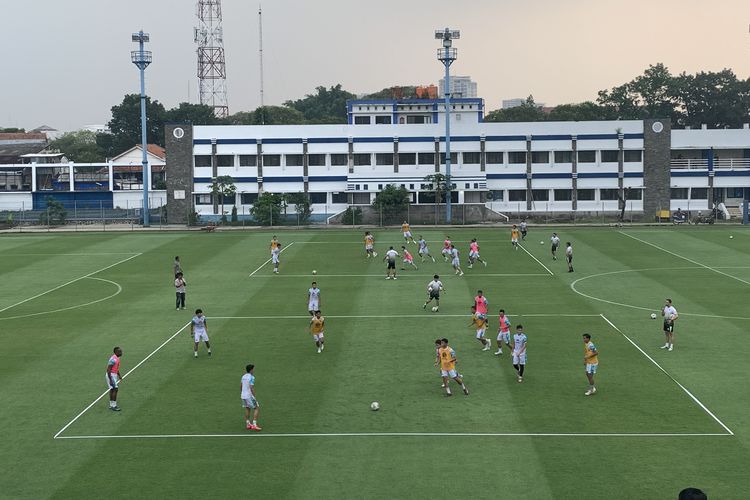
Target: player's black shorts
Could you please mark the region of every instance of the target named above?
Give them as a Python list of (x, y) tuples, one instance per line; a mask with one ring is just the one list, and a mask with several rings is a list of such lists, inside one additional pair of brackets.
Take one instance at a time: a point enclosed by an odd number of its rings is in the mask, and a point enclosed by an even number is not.
[(556, 252), (558, 248), (558, 245), (554, 244), (552, 244), (551, 247), (552, 252)]
[(524, 238), (527, 234), (527, 230), (521, 230), (521, 233)]
[(440, 295), (439, 291), (431, 291), (430, 294), (430, 299), (432, 299), (439, 300), (440, 296)]
[(667, 321), (664, 321), (664, 327), (663, 325), (664, 332), (673, 333), (674, 329), (674, 323), (671, 323)]
[(394, 269), (394, 271), (396, 267), (396, 263), (395, 261), (391, 261), (389, 260), (387, 265), (387, 269)]
[(566, 255), (566, 259), (568, 263), (572, 263), (573, 257), (572, 255)]

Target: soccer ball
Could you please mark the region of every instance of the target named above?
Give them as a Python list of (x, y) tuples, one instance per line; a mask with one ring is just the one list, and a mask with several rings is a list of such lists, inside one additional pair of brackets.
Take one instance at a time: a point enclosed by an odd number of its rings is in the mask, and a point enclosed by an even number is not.
[(653, 321), (654, 320), (657, 318), (657, 315), (654, 313), (651, 313), (650, 317)]
[(376, 411), (379, 410), (380, 406), (378, 402), (376, 401), (375, 401), (371, 403), (370, 407), (372, 411)]
[(437, 306), (433, 306), (431, 310), (433, 311), (431, 312), (438, 312), (439, 308)]
[(312, 272), (313, 275), (316, 275), (317, 273), (316, 269), (315, 271), (314, 269)]
[(373, 256), (376, 257), (378, 256), (377, 252), (373, 252)]
[(544, 241), (540, 241), (540, 244), (543, 245), (544, 243)]
[(732, 239), (733, 239), (733, 235), (730, 235), (729, 238)]

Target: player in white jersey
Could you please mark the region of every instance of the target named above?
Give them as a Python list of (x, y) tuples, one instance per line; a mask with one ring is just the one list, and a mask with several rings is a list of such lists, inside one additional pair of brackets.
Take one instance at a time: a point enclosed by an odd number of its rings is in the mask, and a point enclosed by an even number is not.
[(527, 337), (523, 330), (523, 326), (519, 324), (516, 328), (516, 332), (513, 336), (513, 340), (511, 346), (513, 357), (513, 365), (517, 372), (517, 380), (519, 383), (523, 382), (523, 376), (527, 358), (527, 354), (526, 350), (527, 346)]
[(391, 246), (385, 255), (383, 260), (387, 262), (387, 274), (386, 279), (397, 279), (396, 274), (396, 260), (399, 256), (398, 252)]
[(522, 241), (525, 241), (525, 239), (527, 235), (528, 228), (527, 227), (527, 222), (523, 219), (520, 223), (519, 227), (521, 234)]
[[(246, 372), (241, 379), (241, 395), (242, 405), (245, 409), (246, 428), (250, 430), (260, 431), (261, 427), (257, 425), (257, 421), (259, 414), (259, 404), (256, 398), (255, 389), (255, 378), (253, 373), (254, 367), (253, 363), (246, 365)], [(252, 410), (252, 419), (251, 417)]]
[(572, 246), (570, 242), (566, 242), (565, 256), (568, 267), (568, 272), (574, 272), (573, 265), (572, 267), (573, 255), (573, 251)]
[(463, 276), (464, 274), (460, 266), (459, 250), (455, 248), (455, 246), (451, 243), (451, 264), (455, 271), (455, 275)]
[(430, 253), (426, 241), (421, 234), (417, 242), (419, 246), (418, 252), (421, 258), (421, 262), (425, 262), (425, 258), (430, 258), (435, 263), (435, 259)]
[(665, 345), (660, 348), (663, 349), (667, 349), (672, 352), (674, 345), (673, 341), (674, 327), (674, 323), (678, 318), (678, 314), (675, 307), (674, 307), (670, 298), (667, 298), (661, 313), (664, 319), (663, 328), (664, 334), (665, 332), (666, 341)]
[(551, 251), (553, 259), (553, 260), (557, 260), (557, 250), (560, 244), (560, 240), (559, 236), (555, 233), (553, 231), (551, 238), (550, 237), (551, 245)]
[(200, 341), (204, 342), (208, 352), (208, 355), (211, 356), (211, 349), (207, 329), (207, 320), (201, 309), (197, 309), (194, 316), (191, 321), (191, 333), (194, 339), (194, 357), (198, 358), (198, 349)]
[(428, 295), (428, 300), (423, 304), (423, 309), (426, 309), (427, 305), (434, 299), (436, 303), (435, 307), (439, 309), (440, 292), (444, 290), (443, 284), (439, 279), (439, 275), (435, 274), (432, 281), (428, 285), (427, 289)]
[(280, 255), (282, 246), (279, 242), (271, 252), (271, 257), (274, 269), (273, 270), (274, 273), (279, 274)]
[(320, 310), (321, 298), (321, 292), (317, 285), (316, 281), (312, 281), (311, 288), (308, 289), (308, 310), (311, 316), (314, 316), (315, 311)]

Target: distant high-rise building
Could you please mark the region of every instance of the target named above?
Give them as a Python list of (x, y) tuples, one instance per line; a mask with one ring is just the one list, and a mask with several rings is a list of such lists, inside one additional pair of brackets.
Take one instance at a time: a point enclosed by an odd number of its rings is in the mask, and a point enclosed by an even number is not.
[[(477, 83), (471, 80), (471, 76), (450, 76), (451, 86), (451, 97), (456, 98), (477, 98)], [(445, 94), (445, 79), (441, 78), (439, 82), (439, 92), (441, 99)]]
[[(510, 99), (502, 100), (502, 109), (507, 109), (517, 107), (522, 105), (527, 102), (525, 98), (516, 98)], [(545, 107), (545, 103), (535, 102), (536, 106), (541, 108)]]

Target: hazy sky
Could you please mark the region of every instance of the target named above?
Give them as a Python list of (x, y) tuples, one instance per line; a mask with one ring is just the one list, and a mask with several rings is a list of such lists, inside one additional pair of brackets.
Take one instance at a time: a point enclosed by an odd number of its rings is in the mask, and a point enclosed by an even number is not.
[[(437, 60), (433, 31), (447, 26), (461, 31), (462, 38), (456, 42), (460, 57), (451, 68), (454, 73), (473, 77), (488, 111), (499, 107), (501, 99), (534, 95), (536, 100), (551, 105), (595, 99), (598, 90), (621, 84), (642, 73), (648, 65), (663, 62), (675, 73), (732, 68), (742, 79), (750, 75), (750, 0), (424, 0), (263, 0), (265, 90), (266, 104), (276, 104), (311, 93), (316, 86), (341, 83), (345, 89), (358, 94), (397, 84), (437, 84), (444, 70)], [(0, 43), (4, 50), (0, 76), (0, 126), (34, 127), (46, 124), (64, 131), (109, 121), (111, 106), (120, 103), (125, 93), (138, 93), (138, 70), (130, 63), (131, 33), (141, 28), (150, 33), (154, 61), (146, 73), (147, 94), (169, 107), (186, 100), (197, 102), (196, 52), (192, 30), (197, 23), (195, 0), (0, 0)], [(258, 1), (222, 0), (230, 112), (253, 109), (259, 105), (258, 46)]]

